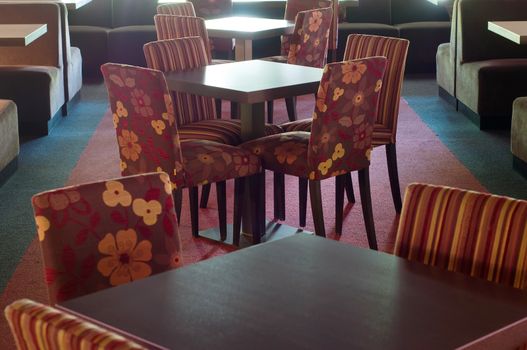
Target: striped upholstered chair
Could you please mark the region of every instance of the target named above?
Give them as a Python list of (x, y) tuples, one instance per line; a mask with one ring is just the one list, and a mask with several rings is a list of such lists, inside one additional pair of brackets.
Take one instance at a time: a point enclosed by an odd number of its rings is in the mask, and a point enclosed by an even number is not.
[(157, 10), (157, 14), (175, 15), (180, 16), (190, 16), (195, 17), (196, 13), (192, 2), (173, 2), (171, 3), (166, 3), (158, 5)]
[[(172, 269), (181, 265), (180, 243), (169, 176), (164, 173), (151, 173), (52, 190), (35, 195), (32, 200), (45, 271), (45, 277), (51, 304), (88, 294)], [(122, 151), (133, 157), (141, 150), (130, 133), (122, 136)]]
[[(242, 190), (244, 177), (259, 173), (261, 168), (259, 159), (247, 151), (235, 146), (204, 139), (188, 139), (180, 141), (179, 126), (177, 120), (181, 113), (191, 106), (191, 100), (185, 100), (186, 96), (174, 104), (163, 73), (157, 70), (109, 63), (101, 67), (108, 92), (121, 159), (121, 172), (124, 176), (152, 171), (164, 171), (169, 174), (176, 193), (180, 193), (183, 188), (189, 188), (192, 230), (193, 236), (198, 236), (198, 185), (216, 183), (221, 237), (223, 241), (226, 237), (226, 191), (225, 180), (236, 179), (235, 186), (236, 199), (234, 209), (235, 224), (234, 233), (235, 240), (239, 235), (239, 213), (238, 206), (242, 201), (240, 194)], [(204, 46), (200, 38), (196, 38), (200, 44), (205, 56)], [(254, 198), (258, 198), (258, 192), (255, 188)], [(211, 108), (206, 103), (202, 107)], [(259, 240), (258, 232), (254, 231)], [(181, 198), (178, 194), (178, 203)]]
[(7, 306), (5, 310), (5, 315), (14, 338), (18, 350), (40, 349), (45, 350), (82, 350), (87, 349), (110, 350), (146, 350), (146, 348), (109, 330), (100, 327), (90, 322), (83, 320), (78, 317), (49, 306), (27, 299), (20, 299)]
[[(284, 174), (300, 177), (300, 182), (309, 186), (316, 235), (325, 236), (324, 220), (323, 216), (320, 181), (335, 176), (339, 185), (337, 197), (342, 199), (337, 206), (337, 232), (341, 232), (343, 215), (344, 175), (351, 171), (358, 171), (361, 184), (361, 197), (363, 201), (363, 209), (369, 244), (372, 249), (377, 249), (371, 202), (369, 183), (369, 170), (371, 147), (371, 134), (364, 131), (373, 129), (386, 61), (385, 57), (374, 57), (361, 60), (327, 64), (318, 89), (312, 129), (311, 133), (299, 131), (268, 136), (245, 143), (242, 146), (260, 157), (264, 168), (275, 172), (275, 184), (280, 176), (282, 184)], [(357, 65), (361, 73), (352, 79), (347, 73)]]
[(407, 259), (457, 272), (522, 289), (527, 288), (527, 201), (500, 196), (448, 187), (413, 183), (407, 187), (397, 233), (394, 254)]
[[(402, 87), (409, 41), (405, 39), (359, 34), (353, 34), (348, 37), (344, 60), (350, 60), (374, 56), (386, 56), (388, 60), (379, 101), (379, 108), (373, 131), (373, 147), (385, 146), (386, 151), (391, 189), (396, 212), (400, 213), (402, 206), (397, 166), (396, 149), (396, 138), (400, 96)], [(285, 131), (309, 131), (311, 127), (311, 119), (305, 119), (281, 125)], [(346, 180), (346, 189), (349, 201), (354, 202), (353, 188), (350, 174)], [(353, 77), (359, 76), (360, 72), (352, 71), (348, 73)]]

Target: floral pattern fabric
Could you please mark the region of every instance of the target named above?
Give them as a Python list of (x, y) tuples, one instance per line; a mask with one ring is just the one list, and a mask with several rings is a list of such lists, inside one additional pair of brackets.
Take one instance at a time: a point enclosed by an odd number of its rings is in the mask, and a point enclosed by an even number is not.
[(196, 13), (192, 2), (182, 2), (178, 3), (165, 3), (157, 6), (157, 14), (162, 14), (180, 16), (186, 16), (195, 17)]
[[(260, 161), (248, 151), (232, 146), (205, 140), (190, 140), (180, 141), (172, 99), (162, 72), (150, 69), (109, 63), (101, 67), (109, 95), (121, 160), (121, 172), (123, 176), (156, 171), (163, 171), (170, 175), (172, 188), (188, 187), (250, 175), (260, 171)], [(210, 152), (208, 156), (213, 158), (215, 163), (213, 169), (196, 160), (197, 154), (206, 154)]]
[[(320, 180), (369, 167), (370, 162), (371, 142), (374, 121), (377, 113), (379, 93), (386, 64), (385, 57), (374, 57), (366, 59), (327, 64), (318, 89), (311, 133), (301, 132), (290, 132), (279, 135), (262, 138), (245, 143), (243, 147), (260, 156), (264, 167), (288, 174), (307, 177), (311, 180)], [(309, 142), (305, 141), (309, 136)]]
[(296, 17), (294, 34), (291, 37), (287, 63), (322, 68), (326, 63), (327, 57), (329, 32), (332, 19), (332, 9), (330, 7), (298, 12)]
[(44, 260), (45, 276), (51, 304), (140, 279), (180, 266), (181, 262), (179, 237), (175, 215), (170, 178), (166, 173), (150, 173), (54, 190), (35, 195), (32, 200), (39, 241), (41, 245)]

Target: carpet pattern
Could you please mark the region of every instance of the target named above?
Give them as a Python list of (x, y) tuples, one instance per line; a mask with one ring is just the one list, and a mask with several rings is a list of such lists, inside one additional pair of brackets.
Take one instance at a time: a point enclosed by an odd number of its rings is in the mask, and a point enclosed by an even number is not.
[[(43, 166), (62, 168), (56, 178), (47, 182), (44, 189), (25, 183), (21, 183), (25, 195), (0, 193), (1, 199), (6, 199), (8, 195), (13, 195), (13, 205), (19, 213), (16, 220), (23, 221), (23, 236), (31, 242), (18, 263), (16, 259), (10, 262), (16, 267), (5, 287), (0, 298), (0, 309), (17, 298), (26, 297), (43, 302), (47, 301), (46, 291), (42, 276), (42, 267), (38, 243), (35, 237), (29, 200), (29, 196), (41, 190), (68, 185), (105, 179), (119, 176), (119, 163), (114, 131), (109, 113), (100, 113), (103, 117), (94, 132), (90, 127), (98, 118), (93, 118), (85, 128), (89, 135), (93, 134), (87, 143), (80, 142), (76, 147), (84, 150), (80, 155), (73, 149), (64, 148), (66, 153), (71, 152), (72, 157), (63, 164), (57, 159), (54, 164), (43, 150), (41, 154)], [(397, 147), (401, 185), (402, 190), (411, 182), (423, 182), (453, 186), (482, 191), (486, 190), (471, 173), (438, 138), (403, 99), (400, 109), (399, 130)], [(390, 252), (393, 247), (397, 219), (391, 198), (385, 154), (381, 147), (372, 151), (371, 179), (373, 206), (379, 249)], [(336, 236), (334, 232), (334, 180), (322, 181), (326, 230), (329, 237), (350, 244), (367, 247), (367, 242), (358, 193), (358, 181), (354, 174), (354, 183), (358, 202), (354, 205), (348, 204), (346, 208), (342, 236)], [(213, 244), (203, 239), (194, 239), (191, 235), (187, 196), (185, 196), (180, 227), (185, 262), (190, 263), (229, 252), (232, 248), (219, 244)], [(296, 178), (286, 176), (286, 184), (288, 203), (285, 223), (296, 227), (298, 220), (298, 199)], [(212, 191), (208, 209), (200, 210), (200, 228), (204, 229), (218, 225), (214, 191)], [(309, 116), (313, 109), (313, 96), (299, 97), (298, 108), (299, 116)], [(12, 340), (8, 333), (7, 324), (1, 319), (0, 324), (0, 348), (13, 348)], [(267, 177), (267, 217), (272, 218), (272, 177), (270, 173)], [(286, 120), (284, 101), (275, 101), (275, 121), (280, 122)], [(14, 234), (17, 225), (2, 227), (1, 234)], [(228, 199), (228, 221), (232, 221), (232, 195)], [(31, 162), (19, 171), (39, 173), (38, 169), (31, 170)], [(309, 206), (307, 230), (314, 230)], [(71, 172), (63, 169), (71, 169), (71, 159), (79, 159)], [(29, 245), (23, 242), (15, 242), (21, 250)], [(227, 191), (232, 194), (232, 181), (229, 181)], [(224, 103), (224, 112), (228, 113), (228, 106)], [(64, 173), (69, 174), (66, 182)]]

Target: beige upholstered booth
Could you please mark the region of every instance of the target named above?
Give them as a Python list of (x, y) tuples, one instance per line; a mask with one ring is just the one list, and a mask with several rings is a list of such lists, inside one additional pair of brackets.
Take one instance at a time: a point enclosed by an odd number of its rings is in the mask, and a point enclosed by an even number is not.
[(0, 47), (0, 98), (13, 100), (17, 104), (20, 129), (21, 134), (30, 134), (45, 135), (60, 118), (60, 110), (65, 101), (64, 74), (62, 48), (61, 19), (60, 8), (58, 4), (52, 3), (0, 3), (0, 22), (14, 24), (19, 23), (47, 23), (47, 33), (26, 47)]
[(460, 109), (482, 129), (508, 127), (511, 120), (513, 100), (517, 97), (527, 95), (527, 45), (518, 45), (488, 30), (488, 21), (523, 20), (527, 9), (527, 0), (458, 0), (453, 11), (454, 30), (457, 26), (456, 36), (452, 36), (450, 47), (444, 45), (440, 46), (437, 54), (438, 80), (440, 87), (456, 98)]
[(513, 111), (511, 127), (511, 150), (513, 157), (513, 164), (515, 169), (527, 178), (527, 97), (518, 97), (513, 104)]
[(12, 173), (16, 170), (19, 151), (18, 122), (17, 115), (17, 107), (12, 101), (6, 100), (0, 100), (0, 186), (5, 182)]

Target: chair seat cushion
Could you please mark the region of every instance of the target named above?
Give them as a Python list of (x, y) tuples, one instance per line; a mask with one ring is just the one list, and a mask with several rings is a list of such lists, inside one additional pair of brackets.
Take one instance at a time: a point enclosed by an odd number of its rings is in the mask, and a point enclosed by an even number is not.
[[(191, 140), (195, 139), (212, 141), (224, 144), (236, 146), (242, 143), (241, 134), (241, 120), (231, 119), (213, 119), (211, 120), (204, 120), (184, 125), (178, 127), (178, 132), (181, 140)], [(265, 129), (266, 136), (280, 133), (283, 131), (278, 125), (266, 124)]]
[(310, 136), (310, 132), (295, 131), (297, 132), (290, 132), (268, 136), (247, 142), (241, 145), (241, 147), (260, 157), (263, 168), (285, 174), (306, 178), (309, 174), (310, 169), (307, 162), (307, 153)]
[(183, 167), (184, 171), (185, 187), (192, 187), (209, 183), (224, 181), (230, 179), (252, 175), (260, 172), (261, 167), (259, 158), (248, 151), (241, 148), (204, 140), (187, 140), (180, 143), (183, 159)]

